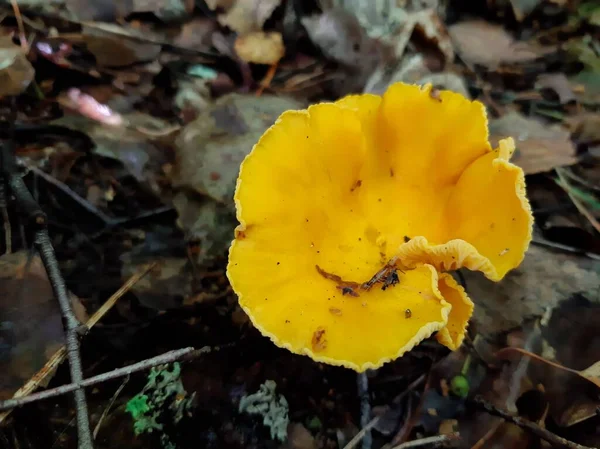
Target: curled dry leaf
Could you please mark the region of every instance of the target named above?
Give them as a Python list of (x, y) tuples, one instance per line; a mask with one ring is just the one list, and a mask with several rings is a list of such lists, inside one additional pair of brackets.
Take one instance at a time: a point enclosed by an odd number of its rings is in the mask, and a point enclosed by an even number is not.
[(240, 58), (246, 62), (260, 64), (272, 65), (278, 62), (285, 54), (285, 48), (283, 42), (282, 35), (277, 32), (261, 32), (252, 32), (238, 37), (235, 42), (234, 47), (236, 52)]
[(474, 20), (459, 23), (449, 27), (449, 34), (456, 47), (458, 53), (467, 63), (483, 65), (488, 68), (494, 68), (503, 63), (522, 63), (532, 61), (554, 50), (552, 49), (538, 48), (525, 42), (517, 42), (503, 27), (480, 20)]
[(492, 142), (510, 135), (514, 135), (517, 149), (512, 159), (515, 164), (521, 166), (526, 174), (532, 174), (547, 171), (560, 166), (570, 165), (577, 162), (575, 155), (576, 150), (570, 139), (570, 133), (558, 125), (548, 126), (535, 119), (526, 117), (516, 112), (511, 112), (498, 119), (494, 120), (490, 123), (490, 138)]

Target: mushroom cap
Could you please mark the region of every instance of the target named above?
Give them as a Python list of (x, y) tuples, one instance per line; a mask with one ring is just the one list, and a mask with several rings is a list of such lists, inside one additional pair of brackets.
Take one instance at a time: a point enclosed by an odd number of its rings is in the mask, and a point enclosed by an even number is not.
[[(438, 340), (453, 350), (460, 346), (474, 305), (447, 271), (463, 267), (482, 271), (489, 279), (498, 280), (521, 262), (531, 239), (532, 218), (521, 169), (508, 161), (515, 147), (512, 139), (503, 140), (495, 151), (488, 144), (487, 120), (483, 104), (450, 92), (399, 83), (391, 86), (382, 97), (367, 94), (350, 96), (337, 102), (312, 105), (306, 110), (285, 112), (257, 143), (240, 168), (235, 197), (239, 225), (229, 254), (228, 277), (241, 305), (259, 331), (280, 346), (320, 361), (363, 371), (399, 357), (436, 331)], [(360, 287), (391, 260), (395, 262), (393, 270), (399, 282), (394, 285), (377, 283), (370, 288)]]
[(243, 60), (250, 63), (271, 65), (276, 63), (285, 55), (285, 49), (281, 33), (275, 32), (269, 32), (257, 31), (238, 36), (234, 43), (234, 48), (239, 57)]

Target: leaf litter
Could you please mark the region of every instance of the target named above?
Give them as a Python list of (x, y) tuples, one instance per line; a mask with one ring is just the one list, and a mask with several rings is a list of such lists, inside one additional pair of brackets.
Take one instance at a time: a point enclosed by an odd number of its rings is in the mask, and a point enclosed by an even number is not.
[[(468, 341), (459, 351), (448, 354), (430, 339), (404, 357), (368, 375), (372, 409), (385, 414), (363, 443), (373, 448), (459, 432), (462, 447), (539, 447), (539, 434), (493, 418), (472, 405), (476, 396), (551, 433), (586, 446), (599, 446), (597, 431), (598, 330), (600, 237), (594, 224), (600, 220), (600, 139), (597, 128), (600, 99), (600, 50), (597, 44), (599, 10), (593, 1), (549, 2), (514, 0), (475, 6), (462, 2), (362, 0), (303, 2), (240, 0), (124, 2), (19, 2), (29, 53), (16, 44), (21, 33), (11, 8), (2, 19), (0, 110), (6, 123), (16, 120), (14, 140), (24, 179), (50, 218), (52, 239), (78, 310), (93, 312), (133, 273), (150, 262), (158, 262), (149, 275), (137, 283), (84, 341), (85, 377), (178, 347), (235, 345), (208, 358), (182, 364), (174, 382), (176, 397), (154, 404), (157, 419), (154, 432), (135, 436), (133, 417), (125, 412), (126, 404), (144, 390), (146, 378), (136, 374), (107, 413), (96, 443), (110, 447), (267, 447), (344, 447), (360, 430), (361, 419), (354, 374), (278, 350), (252, 328), (231, 291), (223, 269), (236, 222), (232, 198), (239, 165), (260, 136), (283, 111), (360, 92), (382, 93), (391, 82), (428, 83), (482, 101), (488, 110), (491, 143), (510, 134), (518, 145), (513, 161), (525, 170), (536, 223), (534, 241), (522, 265), (496, 285), (470, 272), (462, 273), (465, 288), (477, 301)], [(31, 240), (22, 219), (9, 200), (11, 234), (0, 240), (3, 250), (3, 279), (1, 341), (3, 370), (2, 393), (6, 398), (34, 374), (63, 342), (58, 311), (39, 259), (30, 257)], [(59, 433), (62, 445), (75, 447), (76, 435), (61, 424), (70, 420), (72, 405), (62, 399), (30, 405), (40, 413), (15, 415), (9, 432), (26, 447), (50, 447)], [(278, 426), (279, 441), (260, 417), (239, 412), (240, 403), (271, 379), (289, 407), (289, 424)], [(101, 383), (88, 398), (92, 410), (104, 410), (116, 387)], [(31, 443), (30, 428), (50, 429), (47, 435)], [(62, 367), (50, 382), (50, 387), (69, 381)], [(170, 420), (173, 403), (186, 412)], [(2, 139), (10, 137), (7, 126), (2, 125)]]

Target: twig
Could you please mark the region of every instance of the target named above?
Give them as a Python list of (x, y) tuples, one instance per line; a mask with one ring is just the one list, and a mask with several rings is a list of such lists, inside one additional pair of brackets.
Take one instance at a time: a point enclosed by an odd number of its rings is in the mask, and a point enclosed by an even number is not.
[[(56, 369), (66, 358), (66, 347), (64, 346), (57, 350), (41, 369), (25, 384), (13, 395), (13, 399), (15, 399), (29, 395), (39, 387)], [(117, 300), (121, 297), (128, 291), (156, 265), (156, 263), (152, 263), (134, 275), (116, 292), (89, 318), (86, 325), (89, 330), (113, 307)], [(0, 413), (0, 425), (10, 413), (10, 410)]]
[[(361, 428), (366, 428), (369, 424), (371, 412), (371, 407), (369, 399), (369, 384), (366, 372), (362, 372), (357, 375), (358, 394), (360, 399), (360, 422)], [(362, 441), (362, 449), (371, 449), (372, 441), (372, 437), (370, 431), (366, 431)]]
[(391, 444), (394, 445), (398, 445), (406, 441), (409, 437), (411, 432), (414, 427), (419, 416), (421, 416), (421, 410), (426, 397), (426, 393), (429, 389), (431, 380), (432, 371), (431, 368), (427, 375), (424, 387), (418, 404), (415, 410), (410, 413), (406, 422), (393, 438)]
[[(367, 432), (368, 432), (375, 426), (376, 426), (380, 419), (380, 416), (376, 416), (365, 426), (345, 445), (343, 449), (352, 449), (360, 442)], [(392, 402), (394, 404), (399, 404), (404, 398), (404, 397), (422, 383), (425, 381), (426, 376), (423, 374), (409, 385), (404, 391), (394, 398)]]
[(516, 425), (521, 428), (525, 429), (554, 446), (557, 447), (569, 449), (594, 449), (594, 448), (578, 444), (561, 437), (545, 429), (533, 422), (520, 417), (511, 415), (507, 412), (496, 407), (492, 404), (477, 396), (472, 402), (479, 408), (494, 416), (498, 416), (506, 421)]
[(0, 207), (2, 211), (2, 215), (5, 237), (5, 253), (9, 255), (12, 251), (12, 231), (10, 222), (10, 218), (8, 213), (6, 191), (6, 187), (2, 179), (0, 179)]
[(393, 447), (392, 449), (405, 449), (419, 447), (429, 445), (436, 447), (444, 445), (447, 443), (458, 439), (459, 435), (457, 433), (453, 434), (441, 435), (429, 437), (424, 438), (403, 443), (399, 445)]
[(94, 429), (93, 434), (93, 439), (95, 440), (102, 424), (105, 418), (116, 400), (128, 382), (131, 377), (128, 375), (113, 395), (109, 403), (103, 412), (99, 419), (97, 424)]
[[(65, 323), (66, 331), (66, 345), (69, 362), (71, 379), (77, 385), (83, 381), (83, 376), (80, 352), (80, 345), (79, 338), (84, 327), (75, 316), (65, 283), (60, 271), (58, 264), (47, 230), (43, 228), (36, 232), (34, 244), (38, 251), (45, 267), (54, 293), (58, 300)], [(81, 388), (76, 388), (74, 392), (77, 414), (78, 440), (78, 447), (82, 449), (93, 449), (85, 391)]]
[(0, 410), (6, 410), (18, 407), (34, 402), (66, 394), (75, 391), (79, 391), (86, 387), (101, 383), (153, 367), (163, 364), (170, 363), (185, 358), (194, 358), (211, 351), (211, 347), (206, 347), (199, 350), (190, 347), (171, 351), (160, 355), (140, 362), (86, 379), (76, 383), (67, 384), (62, 386), (16, 399), (10, 399), (0, 402)]
[(567, 245), (562, 244), (546, 240), (542, 240), (538, 238), (534, 238), (530, 243), (540, 246), (547, 247), (564, 251), (570, 253), (587, 257), (594, 260), (600, 260), (600, 254), (591, 253), (581, 249)]
[(113, 307), (117, 300), (121, 298), (126, 293), (141, 279), (158, 264), (154, 262), (149, 264), (141, 270), (129, 278), (122, 287), (118, 290), (88, 319), (86, 324), (88, 328), (92, 327)]
[(112, 218), (108, 216), (78, 194), (65, 184), (46, 173), (38, 168), (31, 165), (26, 165), (27, 169), (33, 172), (37, 176), (41, 177), (47, 182), (55, 186), (64, 193), (89, 212), (95, 215), (106, 224), (110, 224), (112, 222)]
[(269, 87), (275, 75), (278, 64), (278, 61), (270, 66), (265, 76), (260, 83), (260, 86), (256, 92), (256, 97), (260, 97), (265, 89)]
[(11, 4), (16, 18), (19, 31), (19, 37), (21, 46), (28, 54), (29, 48), (25, 34), (25, 30), (24, 28), (23, 21), (18, 5), (17, 0), (11, 0)]
[(480, 449), (484, 447), (484, 446), (489, 440), (494, 435), (495, 435), (499, 428), (504, 422), (505, 421), (499, 420), (486, 432), (486, 434), (479, 439), (471, 448), (472, 449)]
[(587, 210), (586, 206), (573, 194), (571, 190), (570, 185), (566, 179), (561, 168), (556, 168), (555, 170), (561, 182), (557, 184), (562, 187), (578, 210), (590, 223), (599, 234), (600, 232), (600, 223), (594, 216), (591, 212)]
[[(17, 169), (12, 143), (5, 142), (0, 146), (1, 158), (1, 175), (7, 182), (10, 192), (14, 195), (20, 211), (35, 228), (34, 246), (39, 252), (55, 296), (59, 303), (66, 330), (66, 344), (72, 382), (78, 383), (83, 380), (79, 347), (79, 338), (81, 325), (73, 312), (67, 290), (47, 230), (47, 218), (25, 185)], [(86, 399), (84, 390), (80, 388), (74, 392), (77, 415), (78, 439), (78, 448), (83, 449), (93, 449)]]

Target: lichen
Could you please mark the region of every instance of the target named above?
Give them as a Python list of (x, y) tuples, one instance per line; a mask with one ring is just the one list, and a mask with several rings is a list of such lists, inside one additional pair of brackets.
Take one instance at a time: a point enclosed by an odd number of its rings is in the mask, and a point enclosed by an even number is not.
[(173, 424), (177, 424), (191, 408), (195, 393), (188, 395), (180, 379), (181, 369), (180, 364), (176, 362), (172, 365), (172, 370), (166, 365), (153, 368), (149, 373), (147, 383), (140, 393), (133, 397), (126, 405), (126, 411), (130, 413), (134, 421), (134, 431), (136, 435), (158, 431), (162, 432), (160, 437), (163, 447), (170, 449), (175, 449), (176, 445), (171, 440), (170, 436), (164, 432), (164, 424), (158, 420), (168, 411), (169, 420)]
[(260, 386), (259, 391), (253, 394), (243, 396), (240, 401), (239, 406), (239, 412), (254, 415), (261, 415), (263, 418), (263, 424), (269, 428), (272, 440), (276, 438), (281, 442), (285, 441), (287, 437), (287, 428), (289, 424), (288, 410), (288, 404), (286, 399), (281, 395), (277, 395), (275, 391), (276, 387), (276, 383), (271, 380), (267, 380)]

